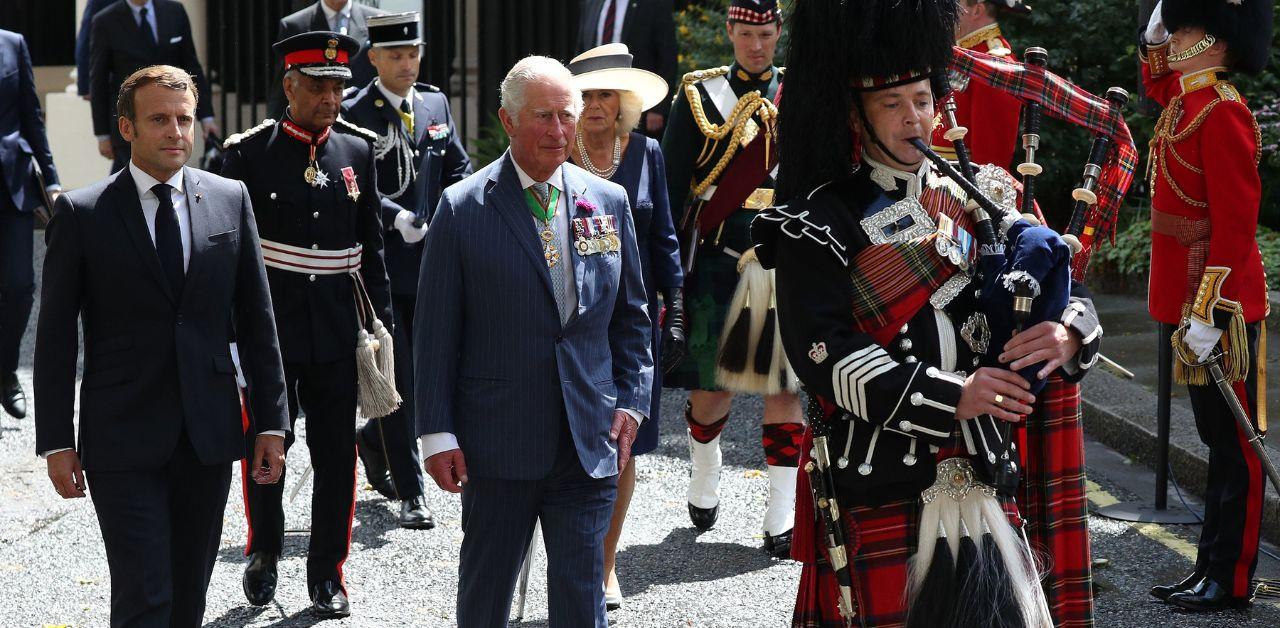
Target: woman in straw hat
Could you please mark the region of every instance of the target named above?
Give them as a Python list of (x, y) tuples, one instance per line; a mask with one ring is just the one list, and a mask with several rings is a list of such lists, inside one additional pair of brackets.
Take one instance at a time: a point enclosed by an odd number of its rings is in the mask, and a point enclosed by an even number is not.
[(620, 607), (622, 599), (614, 567), (615, 553), (635, 483), (636, 457), (657, 448), (662, 373), (676, 364), (685, 354), (685, 341), (682, 290), (683, 279), (678, 248), (668, 196), (664, 161), (659, 142), (633, 131), (643, 112), (661, 103), (668, 95), (668, 84), (655, 73), (631, 67), (632, 56), (624, 44), (606, 44), (582, 53), (568, 64), (576, 85), (583, 93), (584, 108), (578, 122), (576, 141), (570, 153), (574, 163), (600, 177), (621, 185), (627, 192), (632, 211), (653, 328), (652, 350), (655, 366), (652, 402), (632, 449), (632, 459), (619, 478), (617, 498), (610, 528), (605, 543), (605, 602), (610, 611)]

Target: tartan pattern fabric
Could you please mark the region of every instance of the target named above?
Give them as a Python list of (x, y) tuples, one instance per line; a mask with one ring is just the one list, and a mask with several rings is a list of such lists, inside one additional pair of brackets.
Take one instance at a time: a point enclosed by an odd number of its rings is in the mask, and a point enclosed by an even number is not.
[(728, 414), (713, 423), (706, 425), (701, 424), (693, 419), (691, 409), (691, 404), (686, 401), (685, 416), (691, 437), (696, 441), (703, 444), (709, 443), (721, 434), (727, 423), (729, 416)]
[[(1094, 228), (1099, 235), (1113, 239), (1119, 207), (1128, 189), (1138, 162), (1138, 153), (1128, 128), (1120, 112), (1113, 111), (1106, 101), (1078, 87), (1062, 77), (1040, 68), (979, 52), (955, 47), (953, 51), (951, 69), (996, 89), (1009, 93), (1021, 99), (1039, 103), (1045, 114), (1111, 137), (1111, 146), (1103, 164), (1096, 191), (1099, 203), (1089, 210), (1085, 226)], [(1092, 248), (1086, 241), (1086, 248), (1073, 259), (1073, 268), (1082, 276)]]
[[(917, 543), (920, 505), (917, 498), (890, 502), (877, 507), (843, 505), (843, 511), (858, 616), (864, 628), (887, 628), (905, 626), (907, 611), (907, 589), (909, 560)], [(798, 501), (796, 535), (793, 539), (793, 558), (801, 529), (806, 529), (815, 560), (805, 562), (802, 568), (792, 624), (793, 628), (831, 628), (843, 626), (838, 610), (838, 588), (825, 557), (825, 549), (814, 552), (819, 534), (815, 528), (818, 524), (810, 519), (802, 526)], [(1015, 528), (1023, 524), (1012, 501), (1001, 500), (1006, 516)]]
[(762, 444), (768, 466), (796, 467), (800, 456), (800, 446), (805, 427), (804, 423), (792, 422), (790, 423), (768, 424), (762, 424)]
[(1017, 495), (1031, 548), (1041, 564), (1044, 590), (1055, 625), (1060, 628), (1093, 626), (1092, 576), (1085, 478), (1083, 432), (1078, 385), (1067, 382), (1053, 374), (1039, 395), (1033, 412), (1018, 431), (1019, 451), (1022, 456), (1023, 476)]
[[(850, 264), (853, 315), (857, 329), (873, 335), (875, 331), (891, 328), (895, 331), (904, 322), (912, 317), (929, 298), (956, 270), (956, 266), (937, 251), (934, 241), (938, 238), (937, 232), (904, 242), (893, 242), (868, 246), (859, 251)], [(963, 202), (954, 196), (947, 187), (925, 187), (918, 200), (933, 219), (943, 212), (953, 219), (956, 224), (970, 233), (974, 233), (972, 216), (964, 210)]]

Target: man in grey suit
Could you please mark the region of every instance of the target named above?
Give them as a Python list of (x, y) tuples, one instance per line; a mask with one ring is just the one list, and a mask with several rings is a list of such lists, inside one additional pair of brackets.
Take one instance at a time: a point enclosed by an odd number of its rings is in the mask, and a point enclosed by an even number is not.
[(510, 150), (487, 167), (445, 191), (428, 230), (414, 327), (417, 422), (427, 471), (443, 490), (462, 494), (463, 526), (456, 622), (467, 627), (506, 626), (517, 574), (537, 520), (541, 520), (548, 557), (549, 622), (551, 626), (607, 626), (603, 596), (603, 539), (611, 517), (618, 470), (625, 467), (651, 386), (650, 326), (630, 209), (624, 189), (565, 162), (583, 103), (565, 66), (546, 57), (528, 57), (512, 67), (501, 85), (500, 117), (510, 138)]

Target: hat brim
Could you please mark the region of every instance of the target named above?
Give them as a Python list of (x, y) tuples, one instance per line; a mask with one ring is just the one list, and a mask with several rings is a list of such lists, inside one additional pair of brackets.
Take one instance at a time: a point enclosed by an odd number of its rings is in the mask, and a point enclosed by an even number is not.
[(610, 68), (581, 73), (573, 77), (573, 85), (581, 91), (602, 90), (629, 91), (639, 96), (642, 103), (642, 111), (648, 111), (668, 98), (669, 88), (665, 80), (653, 72), (636, 68)]
[(300, 73), (317, 78), (337, 78), (345, 80), (351, 80), (352, 74), (349, 68), (345, 66), (312, 66), (310, 67), (300, 67), (296, 68)]
[(398, 47), (405, 46), (422, 46), (425, 42), (420, 36), (419, 38), (385, 42), (371, 43), (372, 48)]

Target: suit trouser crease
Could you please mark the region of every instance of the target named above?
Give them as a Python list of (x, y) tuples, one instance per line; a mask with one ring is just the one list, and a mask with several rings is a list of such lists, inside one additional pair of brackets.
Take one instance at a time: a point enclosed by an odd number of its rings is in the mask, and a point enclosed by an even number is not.
[(560, 436), (557, 458), (549, 475), (542, 480), (522, 481), (472, 477), (462, 492), (462, 526), (464, 535), (460, 556), (457, 614), (459, 626), (506, 627), (518, 573), (529, 546), (535, 522), (540, 520), (548, 557), (548, 585), (549, 625), (553, 627), (607, 626), (603, 595), (603, 541), (609, 525), (616, 496), (617, 476), (595, 479), (584, 472), (566, 425)]
[[(286, 451), (292, 446), (295, 433), (292, 429), (300, 409), (305, 413), (306, 438), (314, 474), (307, 568), (308, 587), (333, 579), (343, 586), (343, 566), (349, 554), (355, 502), (356, 460), (354, 419), (356, 412), (355, 356), (334, 362), (304, 364), (284, 363), (291, 429), (286, 438)], [(282, 553), (285, 520), (282, 502), (286, 481), (268, 485), (246, 483), (251, 539), (247, 552), (251, 553), (260, 551), (277, 554)]]
[[(1203, 386), (1187, 386), (1200, 438), (1209, 448), (1204, 520), (1198, 546), (1196, 568), (1232, 592), (1235, 597), (1246, 597), (1257, 564), (1260, 526), (1265, 477), (1261, 471), (1260, 461), (1241, 431), (1233, 414), (1215, 384)], [(1256, 323), (1248, 326), (1250, 357), (1250, 369), (1244, 381), (1232, 385), (1256, 429), (1258, 396), (1256, 375), (1258, 328)]]
[(161, 468), (135, 471), (85, 472), (106, 548), (111, 579), (111, 627), (200, 627), (205, 609), (205, 598), (221, 537), (223, 517), (231, 481), (231, 463), (202, 465), (184, 432), (169, 462)]

